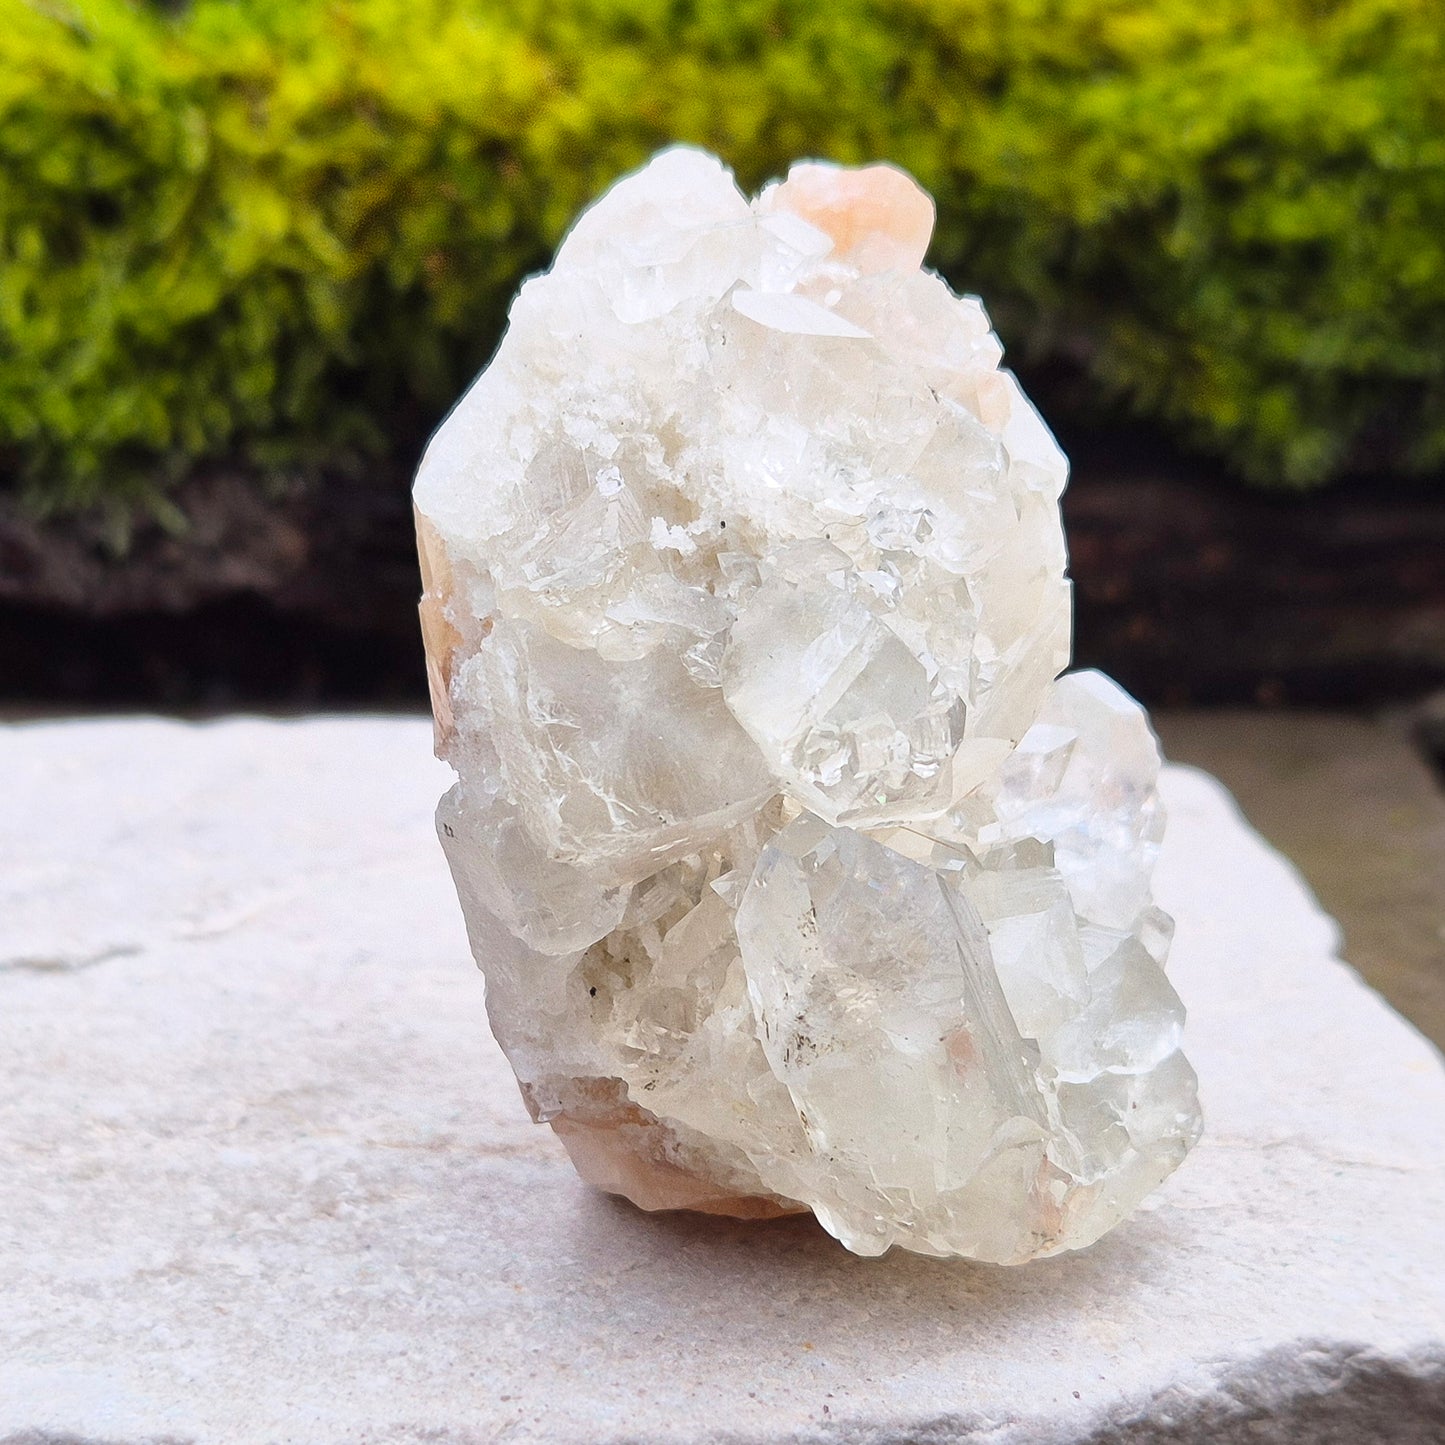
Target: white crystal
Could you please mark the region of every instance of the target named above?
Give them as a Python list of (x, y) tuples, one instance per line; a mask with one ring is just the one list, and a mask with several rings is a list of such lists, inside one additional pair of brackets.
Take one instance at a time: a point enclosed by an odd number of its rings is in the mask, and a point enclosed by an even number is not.
[(712, 156), (674, 148), (616, 186), (577, 221), (549, 273), (524, 285), (499, 352), (431, 442), (414, 488), (426, 590), (421, 608), (440, 750), (459, 774), (438, 819), (487, 989), (488, 1011), (534, 1116), (553, 1124), (583, 1175), (650, 1208), (684, 1207), (753, 1216), (807, 1209), (853, 1251), (913, 1250), (1011, 1263), (1090, 1243), (1125, 1214), (1183, 1158), (1199, 1130), (1193, 1075), (1178, 1048), (1184, 1012), (1162, 972), (1171, 924), (1150, 902), (1149, 879), (1163, 824), (1155, 793), (1159, 754), (1141, 709), (1099, 673), (1066, 674), (1071, 612), (1058, 504), (1066, 460), (1009, 373), (981, 306), (922, 269), (932, 203), (901, 171), (801, 165), (750, 204)]

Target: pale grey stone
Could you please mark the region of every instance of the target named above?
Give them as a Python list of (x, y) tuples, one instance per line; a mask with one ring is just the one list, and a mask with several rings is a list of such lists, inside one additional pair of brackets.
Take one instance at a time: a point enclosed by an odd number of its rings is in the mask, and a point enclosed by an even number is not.
[(494, 1041), (430, 814), (447, 772), (430, 759), (424, 722), (370, 719), (190, 726), (151, 721), (27, 725), (0, 730), (0, 1441), (660, 1441), (1315, 1442), (1435, 1442), (1445, 1437), (1445, 1072), (1437, 1052), (1332, 957), (1338, 937), (1289, 866), (1241, 823), (1226, 794), (1203, 774), (1166, 768), (1161, 789), (1171, 822), (1155, 877), (1158, 902), (1178, 920), (1170, 974), (1190, 1006), (1187, 1032), (1208, 1127), (1201, 1144), (1140, 1211), (1092, 1248), (1012, 1270), (903, 1254), (858, 1259), (804, 1217), (765, 1224), (638, 1212), (583, 1185), (551, 1132), (528, 1123)]

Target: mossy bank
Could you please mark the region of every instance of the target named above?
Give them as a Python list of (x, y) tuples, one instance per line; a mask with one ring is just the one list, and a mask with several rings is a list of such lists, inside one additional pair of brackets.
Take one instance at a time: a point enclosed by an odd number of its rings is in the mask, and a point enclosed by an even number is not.
[(1107, 407), (1133, 408), (1254, 482), (1301, 487), (1353, 470), (1434, 473), (1445, 457), (1445, 8), (1422, 0), (837, 0), (828, 6), (708, 0), (204, 0), (178, 11), (107, 0), (0, 0), (0, 481), (46, 512), (107, 501), (182, 523), (169, 489), (203, 463), (240, 463), (262, 488), (408, 466), (423, 438), (492, 349), (517, 281), (544, 263), (575, 212), (619, 174), (673, 139), (719, 151), (751, 187), (800, 155), (898, 161), (938, 197), (940, 223), (931, 259), (958, 287), (983, 294), (1014, 357), (1063, 369), (1062, 421)]

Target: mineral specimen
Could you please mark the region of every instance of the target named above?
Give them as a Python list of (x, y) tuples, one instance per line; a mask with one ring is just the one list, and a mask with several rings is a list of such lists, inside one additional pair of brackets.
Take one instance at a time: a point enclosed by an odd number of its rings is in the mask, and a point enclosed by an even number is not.
[(1158, 754), (1141, 708), (1099, 673), (1069, 673), (1070, 599), (1058, 502), (1068, 467), (1010, 373), (982, 306), (922, 268), (933, 205), (899, 170), (801, 164), (750, 203), (712, 156), (674, 148), (619, 183), (577, 221), (548, 272), (522, 286), (501, 348), (431, 442), (414, 486), (425, 588), (421, 609), (440, 751), (459, 776), (439, 807), (440, 830), (485, 979), (488, 1013), (534, 1117), (552, 1124), (584, 1178), (643, 1205), (760, 1217), (808, 1209), (852, 1251), (908, 1250), (1012, 1263), (1090, 1243), (1177, 1166), (1199, 1132), (1194, 1075), (1179, 1049), (1183, 1010), (1162, 969), (1172, 924), (1151, 902), (1149, 880), (1163, 822), (1155, 796)]

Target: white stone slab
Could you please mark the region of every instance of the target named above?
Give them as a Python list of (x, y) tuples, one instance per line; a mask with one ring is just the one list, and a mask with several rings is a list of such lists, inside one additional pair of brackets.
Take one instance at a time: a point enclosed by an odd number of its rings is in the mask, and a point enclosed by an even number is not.
[(1148, 1208), (1089, 1251), (1011, 1270), (894, 1256), (857, 1260), (805, 1220), (758, 1226), (641, 1214), (582, 1186), (550, 1133), (529, 1123), (485, 1026), (481, 993), (429, 815), (445, 779), (421, 720), (335, 720), (190, 726), (145, 720), (0, 728), (0, 1440), (257, 1442), (704, 1441), (1438, 1441), (1445, 1438), (1445, 1071), (1432, 1048), (1332, 957), (1336, 936), (1290, 867), (1242, 824), (1226, 795), (1205, 775), (1170, 769), (1165, 792), (1173, 818), (1158, 891), (1179, 922), (1172, 974), (1191, 1009), (1188, 1049), (1201, 1074), (1207, 1138)]

